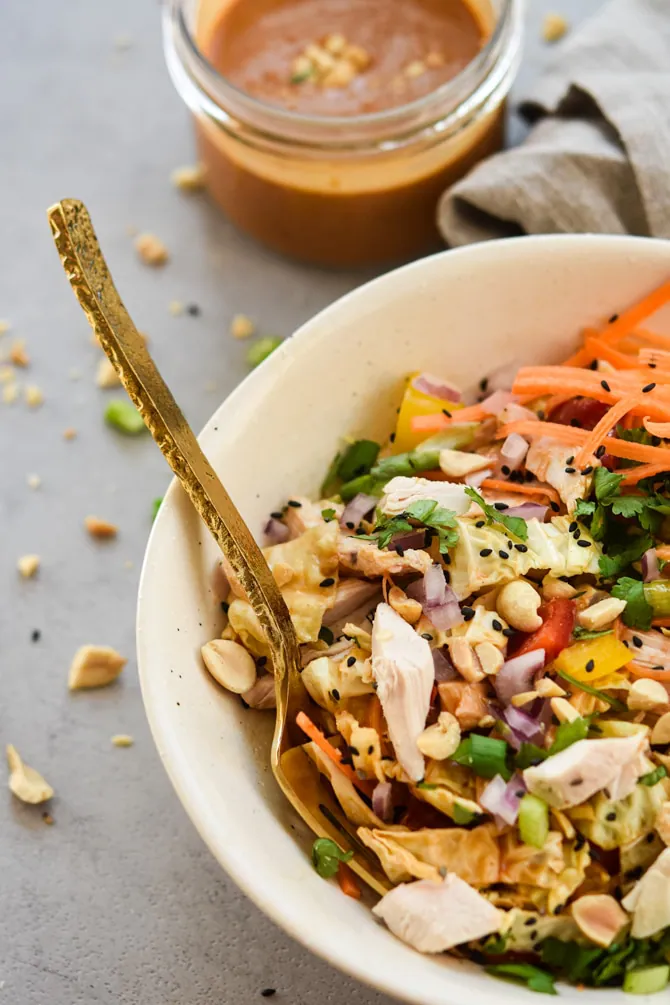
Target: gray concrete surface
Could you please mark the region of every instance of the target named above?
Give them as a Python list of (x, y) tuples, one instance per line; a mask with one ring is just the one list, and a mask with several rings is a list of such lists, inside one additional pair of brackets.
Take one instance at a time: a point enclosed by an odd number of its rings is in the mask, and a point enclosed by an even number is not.
[[(14, 742), (26, 759), (44, 772), (56, 789), (50, 828), (37, 812), (0, 791), (0, 1004), (39, 1005), (208, 1005), (259, 1001), (261, 988), (277, 988), (276, 1002), (348, 1002), (352, 1005), (382, 1005), (382, 997), (337, 973), (292, 942), (244, 898), (208, 853), (182, 810), (159, 763), (145, 722), (133, 656), (135, 595), (153, 498), (162, 494), (168, 481), (167, 469), (150, 439), (124, 440), (102, 425), (106, 396), (92, 383), (98, 352), (60, 269), (43, 211), (64, 195), (86, 200), (128, 308), (151, 337), (151, 349), (196, 430), (245, 372), (245, 346), (227, 336), (229, 318), (238, 311), (253, 315), (264, 332), (288, 333), (311, 314), (366, 278), (363, 274), (326, 272), (285, 262), (241, 236), (200, 197), (187, 198), (170, 187), (170, 170), (193, 159), (189, 118), (167, 77), (162, 61), (158, 5), (150, 0), (13, 0), (0, 5), (0, 317), (12, 321), (12, 336), (24, 338), (32, 361), (24, 380), (42, 388), (46, 402), (34, 412), (21, 403), (0, 406), (0, 742)], [(80, 644), (91, 641), (115, 646), (131, 659), (121, 683), (104, 691), (69, 695), (65, 685), (70, 658)], [(546, 56), (538, 31), (543, 11), (558, 8), (574, 19), (596, 8), (601, 0), (533, 0), (522, 82), (528, 81)], [(154, 272), (137, 264), (127, 230), (130, 225), (162, 236), (173, 255), (167, 268)], [(82, 519), (93, 512), (119, 525), (118, 541), (96, 545), (82, 530)], [(43, 565), (34, 581), (20, 580), (15, 561), (24, 553), (39, 553)], [(199, 305), (202, 316), (173, 318), (167, 310), (171, 299)], [(114, 733), (131, 733), (136, 746), (123, 750), (109, 744)], [(26, 479), (33, 472), (43, 479), (39, 490), (29, 489)], [(79, 431), (75, 441), (62, 438), (66, 426)], [(121, 51), (114, 42), (123, 36), (132, 44)]]

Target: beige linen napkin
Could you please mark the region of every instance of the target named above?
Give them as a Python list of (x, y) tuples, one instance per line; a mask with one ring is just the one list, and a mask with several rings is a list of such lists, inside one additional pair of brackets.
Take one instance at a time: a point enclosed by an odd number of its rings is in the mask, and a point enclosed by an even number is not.
[(523, 233), (583, 232), (624, 233), (670, 238), (670, 0), (612, 0), (557, 48), (551, 62), (520, 107), (523, 114), (536, 123), (523, 144), (485, 160), (444, 194), (438, 206), (438, 224), (446, 242), (455, 245)]

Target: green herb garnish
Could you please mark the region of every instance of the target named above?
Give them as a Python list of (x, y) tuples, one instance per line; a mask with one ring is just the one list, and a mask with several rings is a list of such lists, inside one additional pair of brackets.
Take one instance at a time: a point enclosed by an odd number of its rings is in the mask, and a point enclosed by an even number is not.
[(584, 640), (602, 637), (612, 634), (612, 629), (606, 629), (597, 631), (593, 630), (593, 631), (587, 629), (580, 626), (576, 626), (573, 630), (573, 637), (577, 640)]
[(571, 722), (561, 723), (557, 728), (554, 740), (548, 752), (551, 755), (557, 754), (574, 743), (587, 737), (589, 728), (589, 719), (580, 717)]
[(461, 742), (451, 758), (454, 762), (471, 768), (475, 774), (481, 777), (492, 779), (498, 774), (507, 782), (513, 774), (507, 764), (507, 756), (509, 749), (506, 741), (473, 733)]
[(347, 502), (360, 492), (372, 495), (380, 496), (385, 486), (394, 476), (415, 476), (420, 472), (439, 468), (439, 450), (435, 449), (428, 450), (424, 447), (420, 446), (414, 450), (384, 458), (374, 465), (368, 475), (361, 476), (343, 484), (340, 489), (341, 498)]
[(599, 560), (599, 567), (601, 575), (608, 580), (616, 577), (633, 563), (641, 558), (654, 544), (653, 540), (647, 533), (634, 537), (628, 536), (618, 541), (608, 544), (607, 554), (603, 554)]
[(331, 522), (336, 516), (336, 511), (331, 508), (326, 508), (321, 511), (321, 515), (326, 523)]
[(495, 523), (501, 525), (512, 535), (522, 541), (526, 541), (528, 536), (527, 525), (524, 519), (517, 517), (508, 517), (494, 506), (487, 503), (481, 495), (473, 488), (469, 486), (465, 488), (465, 493), (474, 501), (479, 505), (487, 518), (487, 524)]
[(346, 863), (350, 861), (353, 856), (353, 851), (343, 852), (335, 842), (328, 838), (319, 838), (314, 841), (312, 848), (312, 860), (314, 867), (320, 876), (324, 878), (331, 878), (337, 873), (340, 862)]
[(455, 513), (441, 506), (434, 500), (418, 500), (410, 505), (405, 512), (398, 516), (380, 520), (371, 535), (359, 535), (361, 540), (374, 540), (380, 549), (386, 549), (396, 534), (410, 532), (416, 528), (410, 520), (432, 530), (438, 539), (440, 553), (444, 554), (459, 541), (458, 527)]
[(272, 336), (268, 336), (260, 339), (249, 347), (246, 357), (246, 361), (249, 366), (253, 368), (258, 366), (273, 353), (282, 342), (281, 338)]
[(653, 610), (645, 595), (643, 582), (629, 577), (621, 577), (611, 591), (615, 598), (626, 602), (626, 607), (622, 613), (622, 619), (628, 627), (646, 630), (650, 628), (653, 615)]
[(648, 787), (653, 787), (664, 778), (666, 777), (668, 773), (664, 765), (660, 765), (652, 771), (640, 777), (639, 782)]
[(163, 497), (158, 497), (153, 500), (151, 509), (152, 517), (152, 522), (156, 519), (159, 510), (163, 501)]
[(581, 946), (574, 942), (565, 942), (553, 937), (549, 937), (543, 941), (541, 949), (542, 963), (563, 974), (573, 983), (584, 981), (593, 963), (603, 954), (602, 948), (594, 947), (587, 947)]
[(380, 445), (374, 441), (362, 439), (350, 444), (341, 455), (336, 468), (337, 474), (342, 481), (346, 482), (369, 473), (376, 461), (380, 450)]
[(488, 937), (481, 947), (483, 952), (488, 955), (501, 955), (505, 953), (507, 949), (507, 942), (508, 940), (506, 935), (496, 934)]
[(462, 826), (466, 826), (473, 822), (478, 815), (467, 809), (457, 802), (455, 802), (452, 809), (452, 818), (457, 825)]
[[(605, 692), (599, 690), (573, 677), (565, 671), (558, 670), (558, 676), (565, 680), (575, 687), (609, 704), (614, 710), (622, 712), (626, 710), (626, 706), (617, 699), (611, 697)], [(573, 725), (573, 723), (566, 723), (565, 725)], [(581, 720), (575, 720), (576, 723)]]
[(142, 433), (147, 429), (140, 414), (131, 402), (123, 399), (113, 399), (108, 403), (104, 413), (104, 418), (107, 423), (126, 435), (137, 435)]
[(528, 963), (516, 962), (500, 963), (485, 967), (487, 973), (492, 975), (510, 979), (525, 984), (531, 991), (553, 995), (557, 993), (552, 975), (538, 967)]
[(548, 751), (532, 743), (527, 742), (523, 742), (514, 757), (514, 763), (517, 770), (522, 771), (529, 767), (537, 765), (546, 759), (549, 755)]

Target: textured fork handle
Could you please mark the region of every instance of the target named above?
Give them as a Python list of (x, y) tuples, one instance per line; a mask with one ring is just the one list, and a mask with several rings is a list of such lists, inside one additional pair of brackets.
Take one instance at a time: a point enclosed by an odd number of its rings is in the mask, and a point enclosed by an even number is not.
[(274, 669), (279, 681), (295, 676), (298, 664), (298, 643), (288, 609), (258, 546), (203, 452), (177, 404), (155, 365), (142, 338), (125, 308), (115, 287), (85, 206), (79, 200), (66, 199), (51, 207), (48, 214), (54, 240), (69, 282), (101, 345), (163, 454), (239, 579), (262, 626), (271, 649)]

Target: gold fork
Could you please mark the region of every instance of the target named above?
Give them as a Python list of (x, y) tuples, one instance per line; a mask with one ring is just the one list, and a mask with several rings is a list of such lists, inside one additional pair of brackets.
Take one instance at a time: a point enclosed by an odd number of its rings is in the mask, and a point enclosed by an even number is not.
[(262, 626), (271, 652), (277, 700), (276, 722), (271, 754), (272, 771), (285, 796), (314, 833), (334, 839), (339, 845), (355, 852), (349, 866), (378, 893), (385, 893), (390, 885), (376, 861), (356, 837), (355, 831), (332, 796), (320, 782), (318, 773), (300, 746), (306, 741), (294, 720), (299, 710), (308, 710), (309, 700), (301, 680), (298, 642), (289, 611), (261, 551), (202, 450), (149, 353), (145, 343), (121, 301), (100, 248), (86, 207), (78, 200), (64, 199), (47, 210), (53, 237), (69, 282), (98, 340), (164, 456), (238, 578)]

